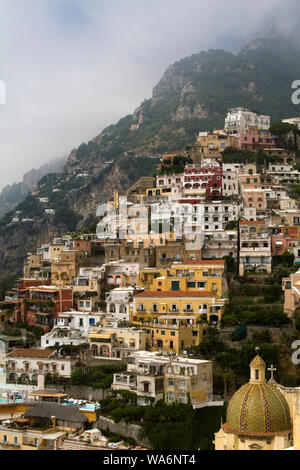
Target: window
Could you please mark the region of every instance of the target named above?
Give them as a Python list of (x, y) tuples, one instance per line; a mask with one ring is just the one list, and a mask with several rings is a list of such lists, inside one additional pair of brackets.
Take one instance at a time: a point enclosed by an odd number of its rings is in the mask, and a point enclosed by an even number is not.
[(167, 386), (169, 386), (173, 387), (174, 385), (174, 379), (170, 378), (167, 380)]
[(179, 281), (172, 281), (171, 290), (174, 291), (179, 291), (180, 289), (180, 285)]
[(186, 404), (187, 402), (187, 397), (185, 393), (180, 393), (179, 396), (179, 402), (182, 403)]
[(179, 384), (179, 388), (184, 389), (188, 388), (187, 387), (187, 385), (186, 381), (180, 380)]
[(206, 287), (206, 282), (198, 282), (197, 284), (198, 288), (203, 289)]
[(196, 288), (196, 282), (191, 282), (191, 281), (187, 283), (187, 287), (190, 288)]

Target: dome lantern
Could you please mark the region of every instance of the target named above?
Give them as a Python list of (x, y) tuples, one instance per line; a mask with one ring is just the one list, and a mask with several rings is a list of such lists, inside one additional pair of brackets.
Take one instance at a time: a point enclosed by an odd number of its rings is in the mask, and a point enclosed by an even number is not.
[(252, 361), (250, 364), (250, 383), (264, 383), (266, 382), (265, 373), (266, 369), (266, 365), (262, 358), (260, 356), (256, 356)]

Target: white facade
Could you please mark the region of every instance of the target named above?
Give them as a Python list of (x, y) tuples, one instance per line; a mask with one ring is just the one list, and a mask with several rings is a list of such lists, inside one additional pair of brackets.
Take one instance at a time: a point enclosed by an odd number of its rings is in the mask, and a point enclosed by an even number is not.
[(244, 133), (246, 127), (250, 126), (257, 127), (261, 130), (268, 131), (270, 127), (271, 123), (270, 116), (257, 113), (241, 107), (237, 107), (229, 110), (226, 118), (225, 119), (225, 130), (231, 135), (235, 135), (240, 133)]
[(74, 345), (74, 346), (87, 343), (87, 337), (90, 330), (100, 323), (103, 313), (90, 313), (74, 311), (69, 311), (71, 312), (61, 313), (55, 320), (55, 325), (51, 332), (46, 334), (41, 337), (41, 347), (45, 348), (58, 345)]
[(76, 370), (78, 361), (78, 357), (58, 357), (55, 351), (49, 351), (49, 355), (45, 357), (45, 350), (37, 350), (33, 358), (26, 350), (21, 350), (24, 352), (15, 357), (15, 350), (14, 350), (6, 355), (6, 365), (7, 381), (16, 381), (20, 379), (25, 383), (38, 380), (38, 375), (45, 374), (57, 374), (62, 377), (70, 378), (72, 372)]
[(106, 299), (107, 305), (107, 313), (115, 319), (119, 321), (129, 321), (129, 312), (130, 306), (133, 300), (134, 288), (130, 287), (126, 288), (121, 287), (115, 289), (108, 295)]

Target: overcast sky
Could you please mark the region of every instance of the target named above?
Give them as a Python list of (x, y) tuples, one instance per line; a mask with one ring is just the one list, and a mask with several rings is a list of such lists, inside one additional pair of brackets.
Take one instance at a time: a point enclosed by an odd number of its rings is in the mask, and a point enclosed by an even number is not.
[(0, 175), (0, 189), (7, 184), (19, 181), (25, 171), (37, 167), (54, 158), (69, 154), (72, 149), (96, 136), (105, 127), (127, 114), (131, 114), (143, 99), (151, 97), (152, 90), (168, 65), (181, 58), (208, 48), (222, 48), (226, 50), (236, 50), (250, 39), (262, 35), (274, 24), (280, 32), (288, 33), (296, 29), (299, 9), (296, 0), (255, 0), (249, 2), (238, 0), (228, 0), (224, 3), (218, 0), (75, 0), (0, 0), (0, 79), (6, 83), (7, 91), (6, 105), (0, 105), (0, 153), (2, 165)]

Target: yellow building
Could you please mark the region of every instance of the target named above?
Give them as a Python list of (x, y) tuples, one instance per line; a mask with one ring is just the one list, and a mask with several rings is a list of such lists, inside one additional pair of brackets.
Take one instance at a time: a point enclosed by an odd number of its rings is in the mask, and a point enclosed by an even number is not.
[(29, 253), (25, 262), (24, 263), (24, 278), (27, 279), (32, 278), (32, 276), (39, 272), (42, 268), (42, 255), (34, 253)]
[(265, 375), (266, 363), (257, 355), (250, 364), (250, 381), (239, 389), (230, 400), (227, 411), (227, 421), (215, 435), (215, 450), (282, 450), (291, 447), (292, 443), (293, 432), (289, 406), (282, 393), (273, 385), (266, 382)]
[(57, 244), (51, 244), (49, 248), (49, 251), (50, 261), (53, 261), (59, 258), (61, 254), (64, 251), (65, 247), (66, 249), (65, 244), (61, 243)]
[(216, 298), (224, 298), (225, 294), (224, 276), (225, 264), (225, 260), (204, 260), (200, 261), (190, 261), (184, 264), (177, 263), (172, 265), (171, 269), (163, 269), (149, 268), (140, 271), (140, 287), (153, 291), (192, 291), (199, 290), (199, 292), (206, 291), (213, 293)]
[(197, 138), (196, 145), (200, 153), (206, 155), (206, 154), (219, 153), (223, 152), (227, 147), (237, 147), (237, 137), (226, 134), (224, 131), (220, 130), (221, 131), (214, 131), (213, 133), (205, 132), (200, 132)]
[(21, 451), (30, 450), (58, 450), (62, 443), (66, 432), (59, 431), (57, 427), (53, 426), (50, 426), (42, 431), (37, 428), (31, 427), (29, 419), (23, 418), (16, 418), (11, 420), (11, 424), (0, 426), (0, 450), (17, 450)]
[(141, 349), (145, 349), (146, 343), (146, 334), (144, 330), (129, 328), (119, 328), (108, 330), (101, 328), (95, 328), (88, 334), (88, 343), (90, 348), (91, 356), (94, 357), (108, 359), (122, 359), (126, 358), (129, 352)]
[(69, 250), (65, 251), (62, 251), (59, 256), (55, 261), (52, 261), (51, 268), (51, 280), (52, 284), (58, 287), (64, 287), (73, 285), (78, 273), (80, 267), (83, 266), (86, 260), (86, 253), (81, 251), (73, 250)]
[(154, 351), (162, 351), (176, 353), (176, 355), (182, 354), (186, 347), (197, 346), (200, 344), (203, 338), (203, 324), (194, 316), (179, 316), (167, 315), (159, 318), (159, 322), (155, 323), (149, 323), (146, 328), (147, 337), (147, 350)]
[(213, 293), (206, 291), (151, 291), (149, 290), (134, 296), (134, 299), (130, 314), (130, 321), (140, 325), (151, 324), (159, 322), (161, 316), (171, 316), (175, 314), (179, 317), (188, 315), (193, 316), (200, 321), (207, 321), (212, 324), (217, 325), (221, 319), (224, 305), (224, 300), (218, 300)]

